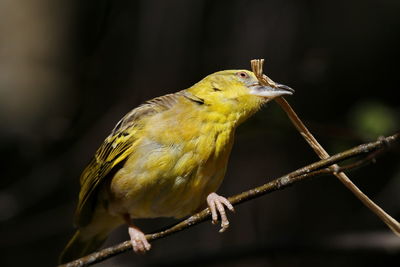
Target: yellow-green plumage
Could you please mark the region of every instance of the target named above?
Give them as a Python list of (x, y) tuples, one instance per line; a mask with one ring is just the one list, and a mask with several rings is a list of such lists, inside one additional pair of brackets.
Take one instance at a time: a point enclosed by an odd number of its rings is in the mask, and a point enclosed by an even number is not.
[(214, 73), (188, 89), (153, 99), (128, 113), (117, 125), (96, 153), (94, 157), (81, 176), (81, 188), (76, 214), (76, 224), (79, 229), (77, 233), (67, 246), (61, 257), (62, 262), (68, 261), (97, 249), (110, 231), (123, 222), (122, 218), (123, 214), (129, 214), (131, 218), (180, 217), (187, 216), (206, 205), (205, 200), (208, 194), (217, 190), (223, 179), (234, 138), (234, 131), (237, 126), (260, 108), (263, 103), (267, 102), (268, 98), (250, 93), (249, 88), (258, 82), (253, 73), (248, 71), (231, 70)]

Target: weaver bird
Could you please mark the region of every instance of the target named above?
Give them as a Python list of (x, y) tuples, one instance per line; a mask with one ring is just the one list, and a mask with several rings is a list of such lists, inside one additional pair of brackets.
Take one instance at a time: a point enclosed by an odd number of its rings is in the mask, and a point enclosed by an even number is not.
[(132, 219), (139, 218), (171, 217), (182, 218), (208, 206), (212, 215), (212, 221), (216, 223), (219, 216), (221, 223), (221, 233), (230, 226), (224, 209), (234, 210), (231, 204), (226, 198), (215, 193), (223, 180), (234, 139), (235, 129), (264, 104), (276, 97), (283, 95), (290, 95), (294, 92), (291, 88), (274, 82), (268, 78), (269, 86), (261, 85), (253, 72), (245, 70), (226, 70), (212, 74), (185, 90), (155, 98), (132, 110), (121, 119), (97, 151), (93, 158), (82, 174), (80, 180), (81, 188), (76, 212), (75, 223), (78, 229), (62, 253), (60, 261), (66, 262), (87, 254), (99, 248), (112, 230), (123, 223), (127, 224), (133, 251), (143, 253), (151, 248), (142, 231), (133, 225)]

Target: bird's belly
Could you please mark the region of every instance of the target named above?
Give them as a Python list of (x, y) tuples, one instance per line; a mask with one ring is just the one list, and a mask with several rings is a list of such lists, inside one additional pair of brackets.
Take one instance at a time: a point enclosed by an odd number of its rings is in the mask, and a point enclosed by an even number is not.
[(134, 190), (124, 196), (124, 197), (110, 203), (114, 204), (110, 206), (113, 210), (120, 214), (128, 213), (133, 218), (177, 217), (178, 218), (189, 215), (194, 212), (205, 204), (206, 196), (210, 193), (217, 190), (224, 175), (218, 172), (210, 176), (205, 176), (196, 172), (186, 176), (166, 177), (159, 179), (153, 183), (143, 184), (140, 189)]
[[(127, 209), (133, 218), (143, 218), (166, 217), (174, 217), (179, 218), (191, 214), (201, 206), (205, 201), (207, 193), (207, 185), (204, 184), (200, 185), (196, 185), (187, 177), (177, 177), (171, 178), (171, 182), (167, 182), (162, 185), (158, 185), (157, 187), (150, 187), (137, 197), (136, 195), (128, 200), (129, 203)], [(199, 179), (209, 180), (209, 177), (203, 177)]]
[(167, 152), (162, 150), (154, 150), (149, 154), (142, 158), (133, 158), (128, 160), (127, 164), (116, 174), (111, 183), (111, 198), (109, 202), (109, 209), (112, 214), (130, 214), (132, 218), (174, 217), (178, 218), (192, 214), (206, 203), (206, 198), (208, 194), (217, 190), (222, 180), (225, 173), (228, 154), (224, 157), (210, 157), (211, 159), (199, 159), (195, 152), (191, 151), (183, 153), (179, 152), (183, 150), (176, 148), (172, 150), (170, 147)]

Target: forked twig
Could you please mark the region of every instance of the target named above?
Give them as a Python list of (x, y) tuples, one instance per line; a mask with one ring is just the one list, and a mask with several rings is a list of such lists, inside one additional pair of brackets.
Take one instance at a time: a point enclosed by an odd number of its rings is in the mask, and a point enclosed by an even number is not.
[[(334, 172), (333, 174), (358, 198), (388, 226), (396, 235), (400, 236), (400, 223), (388, 214), (360, 190), (348, 177), (344, 172)], [(321, 159), (325, 159), (330, 156), (314, 137), (297, 115), (287, 101), (282, 97), (275, 98), (275, 100), (284, 110), (296, 128), (307, 142)], [(262, 84), (267, 85), (273, 85), (273, 81), (263, 74), (263, 67), (264, 59), (255, 59), (251, 61), (252, 70)], [(338, 168), (338, 165), (334, 165), (330, 168)]]

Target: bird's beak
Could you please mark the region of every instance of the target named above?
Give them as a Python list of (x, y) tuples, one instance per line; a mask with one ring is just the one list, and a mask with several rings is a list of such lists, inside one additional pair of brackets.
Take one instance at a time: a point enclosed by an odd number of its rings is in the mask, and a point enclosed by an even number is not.
[(268, 86), (261, 85), (259, 83), (249, 86), (250, 92), (250, 94), (267, 98), (273, 98), (284, 95), (292, 95), (294, 92), (294, 90), (286, 85), (276, 83), (272, 84), (274, 85)]

